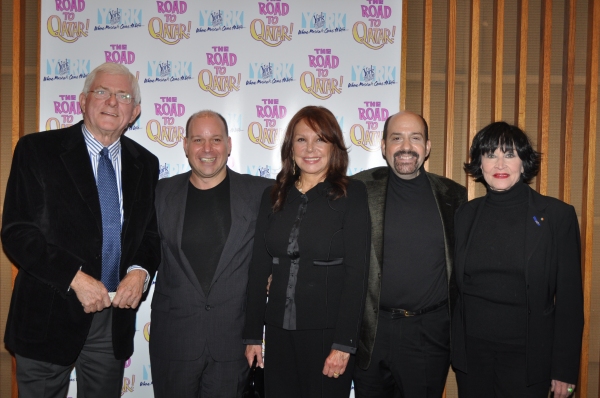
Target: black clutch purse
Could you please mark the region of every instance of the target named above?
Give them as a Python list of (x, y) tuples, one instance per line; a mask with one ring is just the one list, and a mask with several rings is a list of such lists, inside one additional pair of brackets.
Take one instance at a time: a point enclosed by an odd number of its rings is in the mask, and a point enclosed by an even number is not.
[(257, 359), (255, 358), (251, 367), (245, 389), (244, 388), (243, 398), (265, 398), (264, 387), (264, 369), (257, 366)]

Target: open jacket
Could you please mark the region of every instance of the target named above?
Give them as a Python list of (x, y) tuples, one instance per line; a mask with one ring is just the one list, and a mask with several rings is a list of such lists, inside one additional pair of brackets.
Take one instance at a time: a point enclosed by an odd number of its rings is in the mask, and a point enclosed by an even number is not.
[[(577, 383), (579, 369), (583, 324), (583, 300), (580, 264), (580, 239), (577, 218), (574, 208), (554, 198), (543, 196), (530, 188), (525, 240), (526, 266), (527, 325), (526, 348), (528, 385), (552, 379), (573, 384)], [(455, 223), (455, 272), (459, 295), (452, 323), (452, 366), (465, 373), (469, 370), (466, 358), (464, 301), (462, 296), (465, 266), (472, 234), (488, 197), (484, 196), (468, 202), (457, 211)]]
[[(365, 183), (367, 189), (369, 209), (371, 218), (371, 236), (370, 265), (367, 296), (357, 355), (357, 364), (362, 370), (369, 367), (377, 330), (383, 261), (383, 249), (385, 205), (390, 167), (380, 167), (361, 172), (353, 177)], [(449, 304), (448, 308), (450, 315), (456, 296), (456, 289), (453, 276), (454, 228), (454, 215), (459, 206), (467, 200), (466, 189), (452, 180), (430, 173), (426, 173), (428, 178), (439, 210), (444, 232), (445, 254)]]

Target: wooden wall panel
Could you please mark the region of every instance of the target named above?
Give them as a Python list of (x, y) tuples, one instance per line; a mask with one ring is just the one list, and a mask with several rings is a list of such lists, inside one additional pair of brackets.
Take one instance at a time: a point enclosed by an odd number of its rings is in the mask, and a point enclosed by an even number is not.
[(504, 49), (504, 0), (494, 0), (493, 40), (492, 57), (492, 85), (491, 90), (492, 94), (491, 98), (492, 102), (491, 106), (492, 110), (492, 117), (491, 122), (499, 121), (502, 120), (502, 101), (504, 77), (503, 65)]
[[(469, 148), (474, 136), (478, 130), (477, 120), (478, 100), (479, 76), (479, 53), (480, 31), (480, 0), (471, 0), (470, 40), (468, 84), (469, 88), (468, 105), (468, 135), (467, 144)], [(473, 199), (475, 194), (475, 183), (472, 178), (467, 178), (467, 187), (469, 200)]]
[(550, 92), (551, 58), (552, 26), (552, 0), (543, 0), (542, 5), (541, 21), (539, 79), (538, 120), (538, 151), (543, 154), (540, 167), (540, 171), (536, 179), (537, 191), (543, 195), (547, 195), (548, 181), (548, 160), (546, 156), (548, 153), (550, 113)]
[(514, 123), (524, 131), (526, 127), (526, 104), (527, 82), (528, 29), (529, 5), (527, 0), (518, 0), (517, 29), (517, 48), (515, 84), (516, 85), (515, 96), (515, 114)]
[(582, 247), (582, 268), (584, 292), (584, 309), (585, 321), (579, 383), (578, 384), (578, 396), (587, 397), (588, 382), (589, 344), (593, 255), (594, 203), (594, 196), (596, 156), (595, 157), (598, 104), (598, 82), (600, 42), (600, 2), (590, 0), (588, 15), (588, 42), (586, 76), (586, 94), (584, 124), (584, 152), (583, 175), (583, 201), (581, 219)]
[(563, 57), (562, 82), (561, 132), (560, 137), (561, 144), (560, 155), (559, 190), (559, 198), (569, 204), (571, 200), (571, 176), (572, 154), (573, 124), (574, 98), (575, 51), (576, 15), (576, 0), (566, 0), (564, 11), (564, 30)]
[(447, 34), (446, 83), (446, 91), (445, 100), (446, 104), (445, 111), (445, 131), (444, 150), (445, 154), (444, 171), (444, 175), (448, 178), (452, 178), (453, 174), (453, 170), (454, 152), (453, 148), (454, 138), (454, 131), (455, 95), (456, 73), (456, 54), (457, 2), (456, 0), (448, 0)]

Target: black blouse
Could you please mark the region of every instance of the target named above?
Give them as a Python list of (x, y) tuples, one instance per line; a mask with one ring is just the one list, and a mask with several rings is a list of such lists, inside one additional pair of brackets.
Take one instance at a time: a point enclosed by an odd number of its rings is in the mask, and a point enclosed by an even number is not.
[[(356, 352), (367, 284), (370, 224), (368, 212), (366, 188), (362, 182), (350, 180), (347, 190), (347, 196), (333, 200), (327, 195), (331, 186), (327, 181), (319, 184), (305, 194), (300, 193), (294, 186), (290, 189), (283, 209), (273, 214), (269, 188), (264, 193), (257, 222), (252, 262), (250, 266), (245, 330), (243, 336), (246, 344), (259, 344), (262, 340), (263, 324), (267, 323), (289, 330), (318, 329), (334, 328), (336, 332), (332, 348), (351, 353)], [(266, 302), (266, 284), (269, 275), (273, 275), (268, 302)]]

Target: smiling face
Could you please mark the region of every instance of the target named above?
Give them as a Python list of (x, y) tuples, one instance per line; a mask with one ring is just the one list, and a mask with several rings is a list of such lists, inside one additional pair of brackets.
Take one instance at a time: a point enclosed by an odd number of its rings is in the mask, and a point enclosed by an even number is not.
[(382, 153), (388, 164), (399, 178), (406, 179), (413, 179), (419, 175), (419, 170), (429, 154), (431, 145), (429, 140), (425, 139), (425, 127), (422, 120), (418, 115), (408, 112), (403, 112), (393, 116), (388, 124), (387, 135), (386, 139), (381, 142)]
[(504, 191), (509, 189), (517, 183), (524, 170), (522, 161), (514, 148), (507, 148), (505, 153), (498, 147), (492, 154), (492, 151), (481, 156), (481, 167), (483, 176), (490, 189), (497, 191)]
[(126, 129), (128, 125), (134, 121), (140, 113), (141, 109), (140, 105), (135, 105), (133, 100), (130, 104), (126, 104), (118, 102), (115, 95), (111, 95), (108, 99), (102, 100), (95, 98), (92, 91), (99, 89), (103, 89), (113, 94), (120, 93), (127, 93), (132, 94), (132, 88), (128, 76), (124, 75), (108, 74), (103, 72), (99, 72), (91, 85), (88, 93), (81, 93), (79, 99), (85, 125), (95, 138), (106, 146), (116, 141)]
[(332, 148), (332, 144), (324, 141), (304, 120), (300, 120), (294, 128), (292, 149), (295, 162), (299, 168), (303, 179), (309, 178), (315, 181), (321, 181), (325, 179), (329, 165)]
[(231, 139), (227, 136), (223, 122), (217, 116), (211, 115), (195, 117), (191, 122), (187, 135), (184, 139), (184, 150), (192, 170), (192, 174), (190, 180), (195, 187), (199, 189), (209, 189), (217, 185), (225, 179), (227, 173), (226, 166), (229, 155), (231, 151)]

